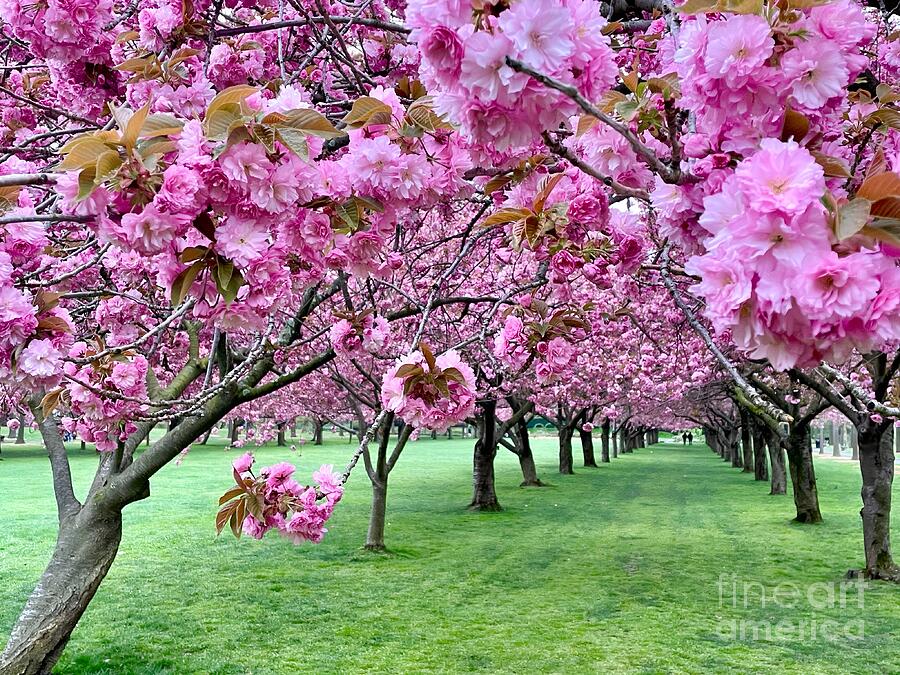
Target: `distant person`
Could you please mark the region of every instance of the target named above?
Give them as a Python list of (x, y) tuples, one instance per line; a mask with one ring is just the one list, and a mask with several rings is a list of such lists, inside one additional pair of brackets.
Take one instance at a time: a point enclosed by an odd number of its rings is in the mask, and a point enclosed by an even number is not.
[(685, 431), (682, 435), (683, 446), (687, 444), (687, 434)]
[(687, 435), (688, 445), (692, 445), (693, 435), (691, 432), (688, 432)]

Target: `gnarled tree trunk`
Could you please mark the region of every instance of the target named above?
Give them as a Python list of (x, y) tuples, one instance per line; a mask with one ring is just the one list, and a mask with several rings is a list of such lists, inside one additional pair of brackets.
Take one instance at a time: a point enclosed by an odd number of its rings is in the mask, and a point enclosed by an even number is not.
[(862, 483), (861, 495), (863, 504), (860, 514), (862, 518), (866, 567), (863, 574), (868, 578), (900, 581), (900, 568), (893, 561), (890, 545), (890, 518), (894, 470), (893, 425), (875, 425), (867, 421), (866, 426), (858, 435), (860, 464)]
[(768, 468), (766, 454), (766, 439), (765, 441), (766, 430), (757, 422), (751, 421), (750, 425), (754, 473), (754, 479), (758, 481), (765, 481), (769, 480)]
[(802, 523), (817, 523), (822, 521), (818, 500), (815, 474), (813, 464), (810, 429), (808, 425), (794, 425), (787, 440), (787, 451), (790, 477), (792, 483), (796, 514), (795, 521)]
[(754, 466), (753, 461), (753, 451), (751, 437), (751, 424), (750, 415), (742, 406), (740, 409), (741, 435), (742, 465), (742, 471), (748, 473), (752, 471)]
[(784, 450), (774, 432), (767, 431), (765, 436), (771, 467), (771, 484), (770, 495), (782, 495), (786, 494), (786, 477), (785, 454)]
[(573, 427), (568, 423), (560, 424), (559, 431), (559, 472), (562, 474), (574, 474), (573, 465), (573, 454), (572, 447)]
[(607, 418), (603, 423), (601, 428), (602, 432), (601, 439), (601, 463), (610, 463), (610, 422)]
[(7, 675), (48, 675), (58, 660), (74, 629), (107, 573), (116, 556), (122, 533), (121, 511), (116, 510), (104, 511), (89, 503), (77, 513), (67, 518), (61, 524), (56, 545), (50, 561), (12, 630), (7, 646), (0, 656), (0, 673)]
[(386, 514), (386, 503), (388, 483), (388, 477), (386, 473), (382, 479), (372, 481), (372, 500), (369, 523), (366, 538), (365, 548), (368, 550), (381, 551), (385, 549), (385, 542), (384, 538)]
[(584, 467), (597, 467), (597, 465), (594, 453), (593, 438), (592, 432), (581, 429), (579, 431), (583, 453)]
[(317, 418), (313, 420), (313, 431), (314, 445), (319, 446), (323, 444), (323, 429), (324, 425), (322, 421)]
[(537, 474), (534, 458), (530, 443), (530, 438), (527, 420), (523, 419), (516, 424), (514, 429), (516, 453), (518, 458), (523, 476), (523, 480), (519, 487), (541, 487), (544, 485), (540, 480)]
[(621, 433), (622, 437), (622, 445), (621, 450), (622, 454), (629, 454), (633, 453), (635, 445), (634, 431), (629, 426), (624, 426)]
[(728, 430), (729, 457), (732, 468), (743, 468), (743, 460), (741, 446), (741, 429), (733, 428)]
[(481, 411), (477, 418), (478, 426), (478, 437), (475, 444), (473, 462), (473, 483), (474, 493), (469, 508), (474, 510), (487, 511), (497, 511), (502, 510), (495, 492), (494, 469), (494, 461), (497, 449), (496, 430), (496, 400), (490, 399), (479, 403)]
[(388, 412), (382, 422), (379, 431), (378, 448), (374, 463), (367, 447), (364, 451), (363, 456), (366, 471), (372, 486), (372, 500), (365, 546), (366, 550), (379, 551), (385, 550), (385, 540), (386, 504), (389, 476), (400, 456), (412, 432), (412, 427), (404, 426), (399, 430), (393, 450), (389, 458), (387, 453), (391, 438), (390, 431), (394, 424), (394, 413)]

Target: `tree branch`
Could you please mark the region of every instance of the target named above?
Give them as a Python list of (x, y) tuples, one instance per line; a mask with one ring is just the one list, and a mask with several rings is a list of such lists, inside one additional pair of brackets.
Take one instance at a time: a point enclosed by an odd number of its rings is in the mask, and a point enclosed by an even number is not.
[[(761, 409), (774, 418), (782, 422), (791, 423), (793, 418), (763, 399), (756, 390), (741, 374), (715, 343), (707, 329), (696, 317), (684, 301), (671, 277), (668, 268), (669, 258), (667, 245), (663, 252), (663, 264), (660, 271), (663, 281), (676, 304), (685, 316), (690, 324), (732, 379), (744, 392), (748, 400), (755, 406)], [(783, 435), (783, 431), (779, 432)]]
[(629, 128), (601, 111), (582, 96), (576, 87), (572, 86), (548, 76), (517, 60), (506, 56), (507, 65), (518, 72), (524, 73), (529, 75), (543, 84), (564, 94), (581, 107), (583, 111), (599, 120), (620, 134), (629, 144), (636, 153), (667, 183), (678, 183), (678, 176), (658, 158), (654, 151), (646, 146), (633, 134)]
[(60, 524), (67, 518), (76, 514), (81, 510), (81, 504), (75, 496), (67, 452), (56, 421), (52, 413), (49, 417), (44, 418), (39, 394), (29, 399), (29, 407), (38, 424), (42, 439), (50, 461), (54, 491)]

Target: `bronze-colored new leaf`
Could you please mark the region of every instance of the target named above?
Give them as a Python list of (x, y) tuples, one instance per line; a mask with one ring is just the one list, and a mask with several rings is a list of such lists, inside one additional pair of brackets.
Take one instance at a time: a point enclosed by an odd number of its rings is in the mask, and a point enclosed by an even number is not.
[(360, 128), (365, 126), (370, 123), (389, 123), (391, 118), (391, 108), (379, 100), (368, 96), (363, 96), (356, 100), (353, 104), (350, 111), (342, 120), (344, 124), (352, 128)]
[(866, 178), (857, 191), (856, 196), (874, 202), (887, 197), (896, 196), (900, 196), (900, 175), (893, 172), (886, 172)]
[(61, 387), (45, 394), (41, 401), (41, 409), (43, 418), (48, 419), (55, 408), (59, 405), (63, 390)]

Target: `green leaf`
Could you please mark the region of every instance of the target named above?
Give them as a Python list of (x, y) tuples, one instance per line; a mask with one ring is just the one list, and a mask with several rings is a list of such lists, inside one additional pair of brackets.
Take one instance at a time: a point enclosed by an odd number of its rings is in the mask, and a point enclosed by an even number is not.
[(198, 275), (205, 265), (202, 261), (198, 260), (189, 267), (181, 272), (174, 280), (171, 291), (171, 302), (173, 306), (180, 305), (191, 288)]
[(78, 184), (78, 192), (76, 197), (76, 201), (82, 200), (88, 197), (97, 186), (95, 181), (96, 171), (95, 166), (90, 166), (85, 168), (79, 173)]
[(220, 290), (225, 289), (229, 286), (235, 269), (234, 263), (227, 260), (220, 259), (220, 260), (216, 268), (218, 282)]
[(183, 264), (187, 264), (203, 258), (206, 256), (209, 251), (208, 247), (200, 246), (192, 246), (184, 249), (180, 254), (179, 259)]
[(229, 304), (235, 300), (241, 287), (244, 283), (244, 280), (239, 270), (234, 269), (227, 285), (220, 289), (220, 292), (226, 304)]

